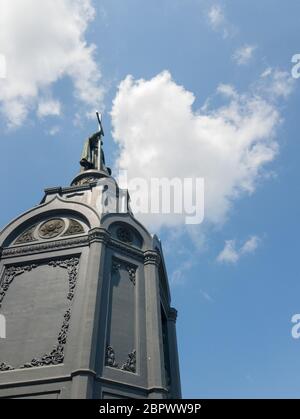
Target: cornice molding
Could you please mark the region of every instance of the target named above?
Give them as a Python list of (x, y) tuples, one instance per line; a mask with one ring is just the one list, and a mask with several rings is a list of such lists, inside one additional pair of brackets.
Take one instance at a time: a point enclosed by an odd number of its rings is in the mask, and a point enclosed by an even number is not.
[(90, 241), (89, 242), (89, 238), (86, 234), (85, 236), (78, 237), (70, 239), (64, 239), (39, 243), (32, 243), (27, 245), (21, 246), (16, 246), (5, 248), (0, 248), (0, 258), (6, 258), (19, 256), (38, 253), (46, 252), (54, 250), (58, 250), (76, 247), (80, 247), (89, 245)]
[(109, 242), (110, 238), (110, 233), (106, 230), (102, 228), (97, 228), (94, 228), (89, 231), (88, 236), (89, 242), (90, 244), (96, 242), (106, 244)]
[(159, 266), (161, 259), (159, 253), (153, 250), (149, 250), (145, 252), (144, 253), (144, 265), (153, 264), (151, 265)]

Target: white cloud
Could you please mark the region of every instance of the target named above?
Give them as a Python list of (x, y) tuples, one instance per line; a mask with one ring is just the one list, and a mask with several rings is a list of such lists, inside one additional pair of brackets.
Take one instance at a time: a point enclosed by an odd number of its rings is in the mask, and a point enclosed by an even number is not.
[[(116, 165), (123, 169), (127, 169), (129, 179), (139, 177), (150, 181), (152, 176), (172, 178), (203, 177), (205, 181), (205, 219), (208, 223), (221, 224), (226, 220), (234, 200), (246, 193), (250, 194), (254, 192), (262, 175), (266, 173), (265, 165), (274, 159), (278, 151), (278, 142), (275, 135), (276, 129), (281, 121), (281, 117), (274, 100), (277, 96), (276, 77), (269, 77), (264, 84), (260, 83), (247, 93), (239, 93), (231, 86), (221, 85), (218, 91), (225, 99), (226, 104), (215, 109), (203, 111), (193, 111), (192, 106), (195, 100), (195, 95), (173, 81), (169, 72), (165, 71), (150, 80), (134, 80), (130, 75), (121, 83), (113, 104), (112, 112), (113, 136), (120, 147), (120, 155)], [(178, 220), (171, 217), (167, 219), (154, 215), (149, 218), (143, 216), (141, 220), (157, 229), (163, 224), (170, 226), (178, 225)]]
[(224, 39), (228, 37), (233, 35), (236, 31), (236, 29), (229, 23), (227, 18), (226, 17), (224, 9), (220, 4), (213, 4), (208, 11), (207, 15), (208, 21), (210, 26), (214, 31), (222, 33), (222, 35)]
[(209, 21), (213, 29), (217, 29), (225, 22), (225, 18), (224, 13), (220, 5), (212, 5), (208, 12), (208, 15)]
[(233, 264), (237, 263), (240, 258), (244, 255), (254, 253), (258, 246), (260, 242), (260, 238), (256, 236), (252, 236), (239, 248), (237, 248), (235, 240), (229, 240), (225, 241), (225, 245), (224, 248), (217, 257), (217, 261), (221, 263), (229, 263)]
[(211, 303), (215, 301), (214, 300), (211, 296), (210, 294), (209, 294), (205, 291), (201, 289), (200, 290), (199, 289), (200, 293), (204, 299)]
[(7, 76), (5, 80), (0, 80), (0, 97), (1, 111), (7, 120), (9, 125), (20, 125), (26, 118), (30, 110), (41, 109), (40, 101), (44, 101), (45, 92), (51, 93), (51, 88), (56, 81), (68, 76), (72, 80), (74, 88), (74, 94), (79, 103), (83, 104), (88, 111), (101, 105), (103, 93), (100, 84), (101, 75), (94, 58), (95, 46), (88, 44), (85, 38), (85, 33), (88, 25), (94, 19), (95, 11), (90, 0), (0, 0), (0, 52), (6, 57), (7, 71)]
[(269, 95), (273, 100), (276, 99), (281, 98), (285, 99), (291, 94), (293, 90), (295, 85), (295, 81), (287, 71), (283, 71), (278, 69), (268, 68), (261, 74), (260, 88), (264, 93)]
[(245, 45), (235, 51), (232, 58), (238, 65), (245, 65), (249, 63), (253, 56), (253, 54), (256, 48), (256, 46), (252, 45)]
[(239, 255), (235, 248), (235, 241), (233, 240), (229, 240), (225, 242), (225, 246), (223, 250), (220, 253), (217, 258), (217, 261), (220, 262), (236, 263), (238, 261), (239, 257)]
[(5, 79), (6, 77), (6, 57), (2, 54), (0, 54), (0, 79)]
[(61, 113), (61, 103), (57, 100), (43, 100), (38, 104), (38, 108), (37, 113), (39, 117), (54, 116), (59, 116)]
[(53, 136), (59, 133), (60, 131), (60, 127), (56, 125), (52, 127), (48, 130), (46, 132), (48, 135)]
[(188, 273), (196, 263), (197, 262), (197, 258), (193, 256), (191, 256), (182, 262), (178, 268), (172, 272), (171, 279), (171, 284), (174, 285), (182, 285), (187, 281), (188, 277)]

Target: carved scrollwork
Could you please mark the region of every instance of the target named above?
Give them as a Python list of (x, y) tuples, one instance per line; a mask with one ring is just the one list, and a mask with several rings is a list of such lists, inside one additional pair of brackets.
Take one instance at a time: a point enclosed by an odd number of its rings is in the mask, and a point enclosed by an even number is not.
[(63, 235), (63, 236), (67, 236), (80, 234), (84, 233), (84, 229), (82, 225), (77, 221), (73, 219), (70, 219), (69, 225), (67, 230), (66, 231)]
[(136, 350), (133, 350), (130, 354), (129, 352), (128, 357), (125, 363), (123, 363), (121, 367), (120, 367), (116, 361), (115, 350), (111, 347), (113, 346), (108, 345), (106, 349), (106, 358), (105, 365), (114, 368), (133, 373), (137, 372), (136, 371)]
[[(64, 347), (66, 343), (70, 320), (71, 318), (71, 308), (69, 307), (65, 313), (64, 317), (57, 340), (57, 344), (55, 345), (50, 353), (45, 354), (41, 357), (35, 357), (29, 362), (17, 368), (29, 368), (42, 366), (57, 365), (63, 363), (64, 359)], [(73, 301), (74, 293), (77, 279), (79, 263), (79, 258), (72, 258), (70, 259), (50, 261), (49, 266), (57, 267), (58, 266), (67, 270), (69, 279), (69, 291), (67, 297), (69, 301)], [(24, 266), (7, 268), (4, 274), (3, 279), (0, 284), (0, 308), (4, 297), (11, 283), (16, 276), (29, 271), (37, 267), (38, 265), (33, 264)], [(0, 365), (0, 372), (14, 370), (15, 368), (3, 362)]]
[(136, 283), (136, 267), (133, 267), (129, 265), (126, 265), (126, 269), (129, 275), (129, 278), (130, 280), (133, 284), (134, 286)]
[(39, 358), (33, 358), (30, 363), (25, 363), (22, 367), (18, 367), (22, 369), (25, 368), (29, 368), (42, 366), (57, 365), (63, 363), (64, 359), (64, 346), (66, 343), (67, 337), (67, 333), (69, 328), (69, 324), (71, 316), (71, 311), (69, 308), (64, 315), (64, 320), (60, 332), (58, 336), (58, 344), (54, 346), (53, 350), (48, 354), (46, 354)]
[(111, 346), (107, 346), (106, 351), (106, 365), (115, 368), (119, 368), (118, 363), (116, 363), (115, 354), (114, 350)]
[(136, 276), (137, 266), (132, 265), (124, 261), (113, 259), (112, 266), (112, 272), (114, 273), (118, 272), (121, 268), (123, 268), (128, 272), (130, 281), (135, 285), (136, 283)]
[(36, 228), (36, 225), (34, 225), (21, 234), (17, 239), (15, 243), (16, 244), (22, 244), (37, 241), (37, 240), (34, 236), (34, 232)]
[(13, 367), (9, 365), (4, 362), (3, 362), (1, 363), (0, 364), (0, 370), (1, 372), (13, 370), (14, 369)]
[(0, 284), (0, 307), (1, 309), (2, 302), (10, 285), (16, 276), (17, 276), (26, 272), (28, 272), (37, 267), (37, 265), (33, 264), (29, 265), (17, 267), (13, 266), (8, 268), (5, 270), (3, 278)]
[(74, 296), (74, 291), (75, 289), (78, 272), (79, 262), (79, 258), (71, 258), (73, 259), (60, 260), (56, 260), (49, 262), (49, 266), (56, 267), (58, 266), (62, 268), (67, 269), (68, 273), (69, 281), (69, 292), (67, 298), (70, 300), (72, 300)]
[(125, 371), (135, 373), (136, 371), (136, 350), (133, 350), (132, 352), (128, 354), (128, 357), (126, 361), (122, 366), (121, 369)]

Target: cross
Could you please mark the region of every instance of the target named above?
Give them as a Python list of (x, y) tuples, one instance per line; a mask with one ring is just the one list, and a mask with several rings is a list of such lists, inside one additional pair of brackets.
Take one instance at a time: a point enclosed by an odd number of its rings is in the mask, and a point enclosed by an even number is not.
[(104, 136), (104, 132), (102, 124), (102, 114), (99, 114), (98, 110), (96, 113), (96, 114), (98, 122), (100, 135)]
[(98, 110), (97, 112), (96, 110), (96, 114), (98, 122), (100, 136), (99, 137), (98, 154), (98, 170), (102, 170), (103, 169), (102, 164), (101, 154), (102, 144), (101, 136), (104, 136), (104, 132), (102, 124), (102, 114), (99, 114)]

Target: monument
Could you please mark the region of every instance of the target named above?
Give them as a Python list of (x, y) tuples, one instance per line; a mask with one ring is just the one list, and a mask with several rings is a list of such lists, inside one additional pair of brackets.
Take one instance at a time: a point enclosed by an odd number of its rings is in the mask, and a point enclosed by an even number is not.
[(9, 223), (0, 233), (0, 314), (6, 321), (6, 339), (0, 339), (0, 398), (104, 399), (123, 398), (181, 398), (181, 393), (176, 333), (176, 310), (171, 307), (169, 284), (160, 241), (136, 220), (130, 209), (128, 191), (121, 190), (105, 164), (102, 139), (104, 135), (101, 120), (98, 114), (99, 131), (86, 140), (80, 161), (81, 170), (68, 187), (47, 188), (41, 203)]

